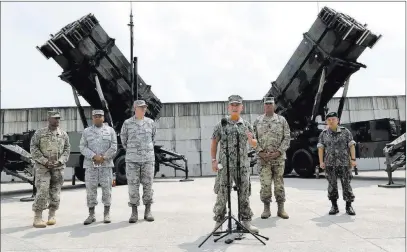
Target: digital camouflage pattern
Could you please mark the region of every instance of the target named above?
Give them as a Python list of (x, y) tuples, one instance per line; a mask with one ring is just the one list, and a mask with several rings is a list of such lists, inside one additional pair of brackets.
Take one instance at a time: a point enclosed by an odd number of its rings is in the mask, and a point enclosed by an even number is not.
[[(286, 119), (282, 116), (275, 113), (274, 112), (273, 116), (262, 115), (257, 118), (253, 123), (253, 127), (258, 144), (256, 148), (257, 153), (261, 151), (267, 151), (271, 152), (280, 151), (281, 155), (274, 160), (285, 161), (286, 157), (286, 151), (290, 145), (290, 129)], [(259, 157), (260, 164), (265, 162)]]
[[(37, 191), (35, 199), (32, 207), (33, 211), (42, 211), (48, 208), (55, 210), (59, 209), (60, 199), (60, 194), (61, 188), (64, 182), (63, 173), (70, 154), (70, 147), (69, 138), (66, 132), (58, 128), (54, 131), (51, 131), (47, 126), (36, 131), (31, 139), (30, 148), (31, 156), (35, 163), (34, 167), (35, 171), (35, 184)], [(48, 162), (59, 162), (59, 166), (52, 168), (48, 168), (44, 165)]]
[(322, 131), (319, 137), (318, 148), (324, 148), (324, 161), (326, 168), (326, 175), (328, 182), (328, 198), (331, 200), (337, 200), (339, 196), (337, 182), (338, 176), (341, 180), (343, 193), (343, 199), (348, 202), (352, 202), (355, 198), (350, 184), (352, 175), (351, 173), (350, 156), (350, 146), (351, 146), (356, 144), (350, 131), (344, 127), (338, 126), (336, 132), (328, 128)]
[[(143, 186), (143, 204), (148, 205), (153, 203), (153, 191), (152, 187), (154, 175), (154, 167), (155, 161), (154, 144), (156, 132), (156, 127), (154, 121), (146, 116), (140, 120), (133, 116), (125, 121), (122, 127), (121, 134), (121, 139), (123, 146), (126, 150), (126, 172), (128, 185), (129, 199), (129, 206), (139, 206), (140, 204), (139, 188), (141, 183)], [(135, 102), (135, 106), (145, 106), (143, 101), (139, 100)]]
[(262, 151), (271, 152), (280, 151), (281, 155), (275, 159), (268, 161), (263, 160), (260, 156), (257, 157), (260, 170), (259, 176), (261, 185), (260, 196), (262, 202), (267, 203), (272, 202), (272, 183), (274, 180), (274, 193), (277, 202), (285, 202), (285, 191), (283, 178), (285, 167), (286, 151), (290, 145), (290, 129), (288, 123), (284, 117), (275, 113), (271, 116), (263, 115), (260, 116), (254, 121), (253, 126), (258, 145), (256, 149), (257, 154)]
[(260, 192), (260, 198), (262, 202), (267, 203), (272, 202), (272, 182), (274, 182), (274, 193), (276, 202), (285, 202), (285, 192), (283, 176), (284, 174), (284, 163), (280, 161), (276, 161), (274, 162), (270, 162), (267, 164), (261, 166), (260, 171), (260, 175), (259, 173), (261, 187)]
[(113, 158), (115, 157), (117, 150), (117, 138), (115, 130), (111, 127), (104, 123), (101, 127), (92, 126), (87, 128), (83, 131), (79, 146), (81, 154), (85, 157), (83, 167), (86, 168), (92, 168), (94, 167), (92, 158), (96, 155), (100, 155), (104, 157), (104, 162), (99, 166), (106, 167), (114, 167)]
[(319, 141), (317, 145), (318, 148), (324, 148), (324, 160), (325, 166), (350, 166), (350, 146), (356, 144), (351, 133), (347, 128), (338, 125), (336, 133), (328, 128), (322, 131), (319, 136)]
[(145, 116), (142, 120), (136, 119), (134, 116), (124, 121), (120, 134), (122, 145), (126, 150), (126, 162), (155, 162), (154, 146), (154, 142), (156, 133), (156, 128), (155, 124), (153, 120)]
[[(117, 137), (114, 129), (106, 124), (103, 124), (101, 127), (93, 126), (87, 128), (83, 131), (79, 146), (81, 153), (85, 157), (83, 166), (85, 169), (85, 181), (87, 197), (87, 205), (90, 209), (98, 204), (97, 199), (97, 192), (98, 184), (100, 184), (102, 189), (102, 203), (106, 206), (111, 206), (111, 194), (113, 177), (112, 166), (114, 168), (113, 159), (117, 151)], [(105, 160), (99, 167), (95, 167), (92, 159), (95, 155), (99, 155), (103, 156)], [(102, 113), (97, 111), (96, 111), (96, 113)]]
[(152, 187), (154, 176), (154, 162), (144, 162), (140, 163), (130, 162), (126, 162), (126, 171), (128, 187), (129, 197), (130, 200), (128, 205), (131, 207), (140, 205), (140, 196), (139, 192), (140, 184), (141, 183), (143, 187), (143, 205), (149, 205), (153, 203), (153, 191)]
[[(228, 140), (230, 173), (230, 183), (239, 184), (236, 180), (237, 176), (237, 160), (240, 159), (240, 175), (241, 179), (240, 188), (240, 210), (242, 221), (251, 221), (253, 213), (250, 207), (249, 197), (250, 195), (250, 168), (246, 164), (248, 161), (248, 139), (246, 133), (248, 131), (254, 134), (253, 129), (249, 122), (241, 118), (236, 123), (227, 116), (227, 124), (223, 129), (220, 121), (215, 127), (212, 135), (212, 139), (217, 139), (220, 144), (219, 155), (219, 161), (224, 168), (218, 171), (218, 175), (217, 177), (218, 183), (215, 183), (215, 194), (217, 191), (217, 199), (213, 210), (214, 212), (214, 221), (220, 221), (224, 219), (226, 212), (226, 205), (228, 197), (227, 192), (227, 175), (226, 152), (226, 139)], [(239, 149), (239, 158), (237, 155), (236, 129), (234, 125), (237, 125), (237, 130), (240, 142)], [(225, 134), (227, 131), (228, 135)]]
[(339, 197), (338, 190), (338, 185), (337, 181), (339, 177), (340, 178), (342, 189), (343, 200), (347, 202), (353, 202), (355, 198), (351, 185), (351, 181), (352, 175), (351, 171), (348, 166), (326, 166), (326, 172), (328, 183), (328, 199), (332, 201), (336, 201)]
[(111, 167), (95, 167), (93, 168), (89, 168), (85, 169), (85, 181), (87, 197), (87, 204), (88, 208), (95, 207), (98, 203), (97, 198), (97, 194), (98, 184), (100, 184), (102, 191), (102, 202), (104, 206), (111, 206), (111, 196), (113, 177), (113, 172)]

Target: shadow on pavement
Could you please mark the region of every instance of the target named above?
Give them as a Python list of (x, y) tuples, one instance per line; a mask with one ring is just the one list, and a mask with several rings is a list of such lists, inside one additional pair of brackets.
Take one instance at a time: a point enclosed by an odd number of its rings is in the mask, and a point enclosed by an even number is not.
[[(229, 235), (221, 239), (214, 243), (214, 239), (218, 238), (220, 236), (212, 236), (208, 239), (205, 242), (199, 249), (198, 246), (208, 237), (209, 233), (206, 235), (202, 236), (193, 242), (180, 244), (178, 247), (182, 249), (183, 251), (188, 252), (223, 252), (227, 250), (233, 251), (233, 246), (238, 243), (239, 245), (248, 246), (248, 251), (256, 251), (256, 246), (265, 246), (254, 237), (251, 234), (245, 233), (242, 240), (235, 240), (230, 244), (226, 244), (225, 241), (230, 238), (238, 236), (238, 234)], [(259, 238), (267, 244), (269, 241)]]
[(340, 210), (341, 212), (336, 215), (331, 215), (327, 214), (323, 216), (318, 217), (311, 219), (313, 221), (317, 223), (316, 225), (320, 227), (328, 227), (332, 225), (344, 223), (349, 223), (354, 222), (354, 217), (347, 215), (344, 209), (342, 212), (340, 208)]
[(133, 225), (127, 221), (125, 221), (114, 223), (104, 224), (102, 220), (86, 226), (82, 223), (78, 223), (70, 226), (54, 227), (49, 227), (40, 229), (36, 229), (35, 231), (25, 234), (22, 238), (33, 238), (44, 235), (51, 235), (57, 233), (70, 233), (69, 238), (82, 238), (87, 236), (91, 234), (106, 232), (116, 229), (124, 228)]

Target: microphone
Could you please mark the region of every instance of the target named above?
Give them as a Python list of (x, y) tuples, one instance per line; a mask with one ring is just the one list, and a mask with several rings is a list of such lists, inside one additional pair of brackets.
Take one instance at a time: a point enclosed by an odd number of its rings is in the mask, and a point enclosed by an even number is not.
[(228, 133), (225, 127), (226, 127), (227, 123), (227, 119), (226, 118), (222, 118), (221, 121), (221, 123), (222, 129), (227, 136)]
[(226, 118), (222, 118), (221, 121), (222, 128), (223, 127), (225, 127), (227, 123), (227, 119)]

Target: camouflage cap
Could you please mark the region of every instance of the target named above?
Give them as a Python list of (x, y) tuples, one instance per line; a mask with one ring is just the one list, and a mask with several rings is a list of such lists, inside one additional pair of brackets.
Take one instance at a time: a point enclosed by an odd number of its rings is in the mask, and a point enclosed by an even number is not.
[(228, 97), (229, 104), (241, 104), (243, 99), (242, 98), (241, 96), (237, 95), (232, 95)]
[(60, 118), (60, 113), (57, 111), (48, 111), (47, 114), (48, 114), (48, 118)]
[(264, 104), (274, 104), (275, 102), (274, 97), (264, 97), (263, 100)]
[(104, 111), (102, 110), (93, 110), (92, 112), (92, 116), (96, 115), (100, 115), (104, 116)]
[(147, 107), (147, 105), (144, 100), (137, 100), (134, 102), (134, 106), (137, 107)]
[(338, 117), (338, 116), (337, 112), (329, 112), (326, 116), (326, 118), (333, 117)]

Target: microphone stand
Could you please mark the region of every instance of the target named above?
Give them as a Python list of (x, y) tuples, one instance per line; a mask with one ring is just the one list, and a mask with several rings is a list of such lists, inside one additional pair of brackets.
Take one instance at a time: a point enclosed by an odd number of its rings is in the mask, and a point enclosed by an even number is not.
[[(240, 153), (240, 140), (239, 133), (236, 123), (234, 127), (235, 128), (236, 138), (236, 150), (237, 154), (236, 175), (236, 184), (234, 188), (237, 192), (238, 204), (238, 220), (240, 221), (236, 221), (236, 229), (235, 233), (239, 233), (243, 236), (243, 233), (249, 233), (251, 234), (257, 239), (265, 245), (266, 244), (257, 237), (258, 236), (259, 236), (267, 240), (269, 240), (269, 238), (258, 234), (253, 233), (243, 226), (240, 222), (242, 220), (241, 215), (241, 202), (241, 174)], [(243, 237), (239, 236), (234, 239), (236, 240), (240, 240), (245, 237)]]
[[(238, 209), (238, 215), (239, 221), (234, 217), (231, 212), (231, 187), (230, 175), (229, 152), (228, 135), (228, 131), (224, 129), (224, 133), (226, 136), (226, 161), (227, 177), (227, 181), (228, 205), (228, 217), (223, 220), (220, 225), (213, 230), (198, 247), (201, 247), (213, 234), (215, 237), (215, 232), (218, 236), (219, 234), (226, 233), (213, 241), (216, 242), (226, 236), (235, 233), (241, 234), (243, 232), (239, 229), (232, 229), (232, 219), (235, 221), (236, 225), (241, 227), (246, 232), (251, 234), (262, 243), (266, 245), (263, 241), (259, 239), (256, 235), (246, 228), (240, 222), (240, 215)], [(226, 231), (216, 232), (227, 220), (228, 222), (228, 227)], [(234, 239), (228, 239), (224, 242), (228, 244), (233, 242)], [(270, 238), (261, 236), (267, 240)], [(237, 156), (239, 161), (240, 164), (239, 156)], [(238, 175), (239, 173), (241, 171), (238, 171)], [(238, 131), (235, 132), (238, 134)], [(224, 128), (224, 126), (221, 127)], [(239, 150), (239, 148), (236, 149)]]

